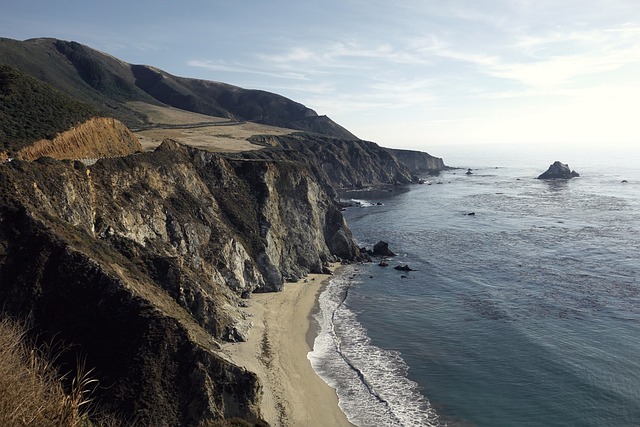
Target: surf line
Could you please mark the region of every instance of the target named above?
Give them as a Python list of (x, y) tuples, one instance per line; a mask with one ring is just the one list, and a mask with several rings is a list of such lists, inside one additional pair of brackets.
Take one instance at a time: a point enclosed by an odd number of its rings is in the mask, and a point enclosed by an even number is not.
[(347, 279), (347, 285), (345, 289), (341, 300), (331, 314), (331, 328), (333, 341), (337, 352), (349, 368), (354, 371), (361, 382), (366, 388), (370, 395), (372, 395), (377, 401), (385, 406), (388, 411), (400, 425), (403, 425), (402, 421), (394, 412), (389, 402), (382, 397), (367, 380), (362, 371), (354, 365), (346, 355), (342, 351), (340, 341), (336, 332), (335, 325), (335, 319), (337, 311), (345, 304), (350, 289), (353, 284), (353, 281)]

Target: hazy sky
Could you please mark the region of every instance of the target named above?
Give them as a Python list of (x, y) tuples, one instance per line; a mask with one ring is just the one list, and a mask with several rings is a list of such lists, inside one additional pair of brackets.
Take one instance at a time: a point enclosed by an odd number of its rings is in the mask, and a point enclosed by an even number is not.
[(175, 75), (213, 80), (280, 93), (334, 119), (360, 137), (387, 146), (428, 149), (446, 144), (511, 143), (640, 142), (640, 0), (414, 0), (338, 0), (134, 1), (0, 0), (0, 36), (21, 39), (45, 36), (77, 41), (132, 63), (153, 65)]

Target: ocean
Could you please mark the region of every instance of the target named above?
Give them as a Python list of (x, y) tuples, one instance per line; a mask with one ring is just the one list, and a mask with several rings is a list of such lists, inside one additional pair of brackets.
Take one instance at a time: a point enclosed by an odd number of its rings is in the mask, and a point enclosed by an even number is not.
[[(459, 149), (440, 154), (448, 166), (461, 167), (427, 179), (432, 183), (389, 192), (352, 193), (343, 197), (361, 202), (343, 213), (359, 245), (370, 248), (381, 239), (397, 254), (386, 268), (375, 263), (352, 265), (333, 278), (319, 299), (318, 334), (309, 358), (317, 373), (338, 392), (341, 407), (353, 424), (363, 427), (392, 426), (640, 426), (640, 151), (629, 147), (577, 148), (564, 150), (551, 146), (533, 150), (498, 146)], [(546, 181), (534, 179), (558, 159), (582, 175), (569, 181)], [(404, 272), (392, 268), (404, 263), (416, 271)]]

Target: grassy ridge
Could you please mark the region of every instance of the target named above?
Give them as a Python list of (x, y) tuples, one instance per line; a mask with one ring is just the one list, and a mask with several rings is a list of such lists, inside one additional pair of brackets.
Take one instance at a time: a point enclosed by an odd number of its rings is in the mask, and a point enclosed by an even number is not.
[(0, 149), (13, 153), (26, 145), (43, 138), (52, 139), (55, 135), (68, 129), (97, 115), (97, 111), (89, 105), (73, 98), (55, 89), (49, 85), (8, 66), (0, 65)]

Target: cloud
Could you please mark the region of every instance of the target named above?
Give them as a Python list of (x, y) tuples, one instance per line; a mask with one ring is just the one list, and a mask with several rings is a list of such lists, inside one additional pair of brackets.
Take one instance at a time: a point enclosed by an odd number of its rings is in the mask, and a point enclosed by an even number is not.
[[(556, 31), (534, 36), (526, 36), (513, 45), (515, 49), (524, 49), (526, 59), (521, 61), (505, 60), (489, 65), (485, 71), (492, 76), (517, 81), (528, 87), (541, 88), (551, 88), (574, 83), (579, 77), (596, 75), (620, 69), (628, 65), (640, 63), (640, 41), (637, 36), (640, 35), (640, 27), (623, 26), (609, 29), (575, 32), (576, 31), (562, 32)], [(517, 56), (512, 52), (511, 57)]]
[(581, 76), (596, 74), (614, 70), (623, 66), (627, 61), (618, 55), (610, 55), (604, 56), (589, 54), (582, 55), (570, 55), (553, 57), (545, 60), (528, 63), (507, 63), (491, 65), (487, 70), (490, 75), (501, 78), (517, 81), (529, 87), (544, 88), (562, 86)]
[(202, 68), (213, 71), (248, 74), (255, 74), (259, 75), (294, 80), (308, 80), (307, 76), (303, 73), (297, 72), (289, 72), (267, 71), (253, 66), (249, 66), (238, 63), (230, 64), (224, 61), (217, 61), (197, 59), (187, 61), (187, 65), (191, 67)]
[[(500, 120), (520, 110), (521, 128), (528, 117), (533, 117), (529, 105), (541, 106), (535, 113), (538, 121), (548, 120), (558, 127), (562, 124), (544, 111), (564, 111), (562, 106), (555, 109), (549, 108), (554, 103), (574, 106), (604, 98), (602, 94), (628, 84), (617, 78), (629, 79), (635, 66), (640, 66), (640, 26), (609, 16), (597, 22), (593, 20), (596, 8), (579, 8), (576, 0), (571, 0), (568, 5), (524, 0), (497, 0), (490, 9), (487, 5), (471, 6), (466, 2), (452, 0), (445, 5), (414, 0), (390, 8), (386, 2), (373, 0), (380, 13), (368, 21), (355, 23), (358, 31), (328, 31), (321, 37), (306, 38), (303, 33), (295, 39), (282, 32), (274, 42), (262, 44), (260, 50), (247, 50), (233, 62), (214, 60), (191, 60), (190, 65), (253, 78), (252, 85), (280, 93), (304, 103), (322, 114), (353, 119), (358, 112), (371, 127), (371, 118), (377, 114), (397, 118), (412, 116), (418, 124), (428, 116), (431, 129), (449, 126), (454, 135), (459, 133), (458, 127), (473, 127), (468, 138), (479, 139), (480, 130), (490, 136), (502, 128), (516, 133), (516, 128), (509, 128)], [(584, 116), (595, 117), (598, 109), (584, 110)], [(479, 122), (457, 121), (456, 117), (473, 117)], [(476, 126), (484, 120), (497, 126)], [(564, 13), (573, 7), (573, 14)]]

